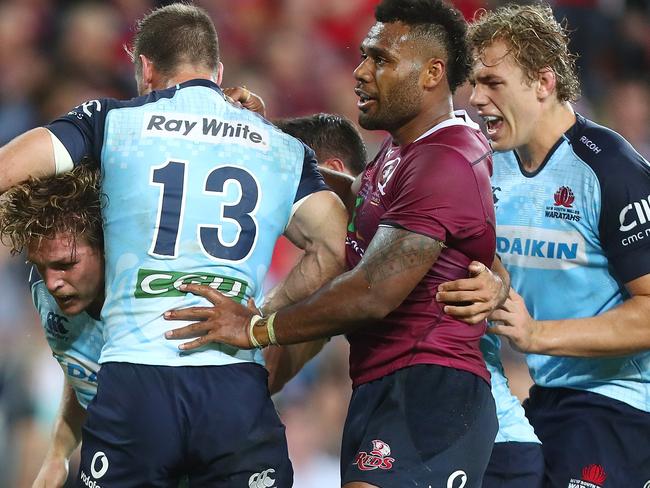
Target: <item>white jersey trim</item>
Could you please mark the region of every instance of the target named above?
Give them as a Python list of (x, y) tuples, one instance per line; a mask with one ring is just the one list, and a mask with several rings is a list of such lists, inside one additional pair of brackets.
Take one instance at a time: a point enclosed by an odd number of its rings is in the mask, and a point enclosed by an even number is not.
[(50, 131), (47, 129), (52, 141), (54, 155), (55, 165), (55, 174), (60, 174), (72, 170), (74, 166), (72, 159), (69, 153), (65, 147), (59, 139)]
[(445, 120), (437, 124), (433, 127), (417, 138), (414, 142), (416, 142), (432, 134), (437, 131), (447, 127), (460, 125), (467, 126), (471, 128), (476, 130), (480, 130), (479, 125), (472, 120), (469, 116), (466, 111), (462, 110), (458, 110), (453, 112), (453, 117)]

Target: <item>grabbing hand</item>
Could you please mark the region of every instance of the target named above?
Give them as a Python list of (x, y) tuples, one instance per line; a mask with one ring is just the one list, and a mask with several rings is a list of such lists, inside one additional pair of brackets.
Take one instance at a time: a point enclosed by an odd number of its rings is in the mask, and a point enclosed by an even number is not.
[(214, 307), (191, 307), (164, 312), (164, 319), (172, 320), (197, 321), (181, 328), (167, 331), (164, 336), (170, 340), (195, 338), (194, 340), (180, 344), (179, 349), (185, 351), (192, 350), (210, 343), (216, 343), (227, 344), (242, 349), (250, 349), (254, 347), (249, 338), (248, 329), (251, 319), (255, 314), (259, 314), (252, 299), (248, 303), (248, 308), (225, 296), (216, 290), (207, 285), (185, 284), (180, 286), (180, 290), (204, 297), (212, 303)]
[(498, 307), (506, 293), (503, 282), (500, 277), (483, 264), (473, 260), (468, 267), (470, 278), (456, 280), (439, 285), (435, 300), (446, 304), (442, 311), (469, 324), (477, 324), (482, 322)]
[(264, 117), (266, 116), (265, 107), (265, 103), (261, 97), (242, 86), (243, 87), (235, 87), (225, 88), (223, 91), (225, 95), (231, 99), (232, 103), (237, 104)]
[(512, 289), (511, 289), (508, 297), (500, 309), (494, 311), (491, 316), (492, 326), (488, 328), (488, 333), (500, 335), (508, 338), (512, 347), (521, 352), (534, 352), (535, 336), (539, 324), (531, 317), (521, 296)]

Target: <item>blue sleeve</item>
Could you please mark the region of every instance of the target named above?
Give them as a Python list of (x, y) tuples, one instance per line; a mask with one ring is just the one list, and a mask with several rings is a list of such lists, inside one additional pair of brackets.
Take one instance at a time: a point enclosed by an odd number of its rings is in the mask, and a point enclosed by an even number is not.
[(305, 150), (301, 178), (295, 196), (294, 203), (313, 193), (329, 189), (318, 169), (318, 165), (314, 151), (303, 143), (304, 151)]
[(650, 273), (650, 165), (621, 137), (615, 159), (610, 159), (608, 170), (597, 171), (601, 187), (602, 206), (599, 227), (601, 243), (617, 278), (625, 283)]
[(86, 102), (75, 108), (67, 114), (55, 120), (46, 126), (61, 142), (68, 151), (75, 165), (81, 162), (84, 157), (89, 157), (99, 162), (104, 138), (104, 129), (107, 113), (115, 102), (111, 99), (98, 99)]

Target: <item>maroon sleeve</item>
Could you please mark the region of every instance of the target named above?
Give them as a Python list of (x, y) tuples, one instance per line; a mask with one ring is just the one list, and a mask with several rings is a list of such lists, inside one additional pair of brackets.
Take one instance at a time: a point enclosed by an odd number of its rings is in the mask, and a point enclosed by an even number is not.
[(386, 196), (392, 199), (382, 219), (381, 224), (399, 227), (445, 242), (450, 242), (480, 235), (486, 230), (487, 224), (478, 186), (471, 163), (457, 151), (447, 146), (431, 145), (423, 145), (414, 151), (397, 171), (390, 190)]

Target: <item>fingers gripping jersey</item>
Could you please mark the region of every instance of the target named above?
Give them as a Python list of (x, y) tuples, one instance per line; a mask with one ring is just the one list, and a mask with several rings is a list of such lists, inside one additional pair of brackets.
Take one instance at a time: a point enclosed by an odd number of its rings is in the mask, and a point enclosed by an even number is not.
[[(622, 303), (628, 296), (623, 284), (650, 273), (650, 165), (619, 135), (578, 115), (576, 124), (560, 139), (540, 169), (535, 174), (527, 174), (521, 169), (514, 152), (494, 153), (493, 189), (497, 221), (497, 251), (511, 276), (513, 288), (521, 294), (532, 316), (539, 320), (589, 317), (598, 315)], [(582, 389), (612, 397), (645, 411), (650, 411), (650, 352), (615, 358), (575, 358), (528, 355), (527, 360), (532, 377), (538, 385)]]
[(94, 319), (84, 312), (74, 316), (66, 316), (61, 310), (52, 296), (48, 291), (43, 280), (36, 270), (32, 268), (30, 279), (30, 284), (33, 302), (37, 310), (48, 343), (61, 367), (81, 406), (86, 409), (88, 404), (94, 397), (97, 390), (97, 373), (99, 369), (99, 359), (101, 350), (104, 343), (102, 322)]
[(102, 314), (106, 329), (106, 343), (100, 362), (119, 361), (156, 365), (213, 365), (262, 360), (258, 351), (242, 351), (226, 345), (211, 345), (191, 353), (179, 353), (178, 342), (165, 340), (164, 331), (187, 324), (166, 321), (161, 317), (165, 310), (207, 304), (201, 297), (181, 293), (178, 289), (183, 282), (206, 284), (242, 303), (253, 296), (258, 304), (262, 301), (262, 282), (268, 269), (275, 241), (284, 230), (297, 204), (308, 195), (325, 188), (312, 152), (297, 140), (281, 132), (257, 115), (228, 103), (217, 85), (207, 80), (194, 80), (126, 102), (106, 99), (85, 103), (48, 127), (62, 142), (76, 163), (89, 154), (101, 162), (102, 190), (109, 198), (104, 213), (104, 226), (106, 257), (106, 301)]

